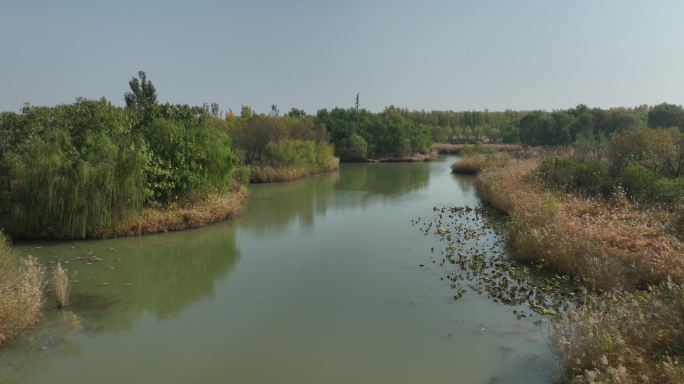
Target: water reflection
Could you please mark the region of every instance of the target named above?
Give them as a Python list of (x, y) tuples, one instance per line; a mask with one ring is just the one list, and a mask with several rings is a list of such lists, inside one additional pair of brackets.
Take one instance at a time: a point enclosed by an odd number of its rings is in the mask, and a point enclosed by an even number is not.
[(135, 238), (62, 244), (38, 249), (24, 245), (23, 253), (37, 256), (47, 263), (62, 262), (76, 278), (72, 294), (72, 310), (84, 317), (84, 330), (115, 331), (130, 329), (144, 313), (149, 313), (161, 319), (176, 316), (189, 304), (213, 295), (215, 281), (227, 274), (239, 258), (239, 252), (236, 246), (234, 225), (224, 225), (190, 231)]
[(336, 190), (347, 191), (354, 191), (367, 192), (370, 198), (376, 197), (391, 198), (400, 196), (427, 186), (429, 181), (430, 173), (430, 164), (426, 163), (383, 163), (370, 166), (362, 164), (349, 164), (344, 166), (340, 173), (340, 178), (336, 186)]
[(298, 220), (304, 228), (313, 226), (315, 216), (326, 214), (328, 198), (341, 174), (335, 172), (332, 173), (308, 178), (292, 182), (275, 184), (258, 184), (250, 186), (250, 193), (246, 208), (239, 220), (239, 226), (255, 233), (258, 237), (262, 237), (269, 233), (276, 234), (282, 232), (294, 220)]

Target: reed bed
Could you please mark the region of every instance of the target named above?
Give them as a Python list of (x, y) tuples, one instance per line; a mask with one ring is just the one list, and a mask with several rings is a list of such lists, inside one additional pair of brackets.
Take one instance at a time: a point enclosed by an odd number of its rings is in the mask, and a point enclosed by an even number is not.
[(521, 262), (531, 263), (572, 276), (575, 282), (588, 288), (583, 304), (570, 312), (566, 318), (554, 324), (549, 338), (552, 349), (557, 355), (567, 382), (592, 384), (605, 383), (684, 383), (684, 365), (681, 356), (684, 351), (684, 289), (680, 284), (684, 283), (684, 248), (676, 233), (677, 214), (656, 206), (643, 207), (632, 203), (619, 194), (610, 199), (592, 198), (546, 189), (538, 179), (534, 170), (541, 164), (537, 157), (525, 159), (513, 159), (506, 163), (488, 167), (480, 172), (477, 181), (478, 192), (483, 200), (509, 215), (507, 238), (512, 258)]
[(339, 158), (334, 158), (328, 165), (323, 167), (314, 169), (310, 167), (298, 166), (288, 167), (290, 166), (278, 167), (267, 165), (255, 165), (251, 166), (250, 180), (254, 183), (281, 182), (296, 180), (307, 176), (335, 171), (339, 169)]
[(42, 319), (42, 310), (44, 299), (45, 269), (32, 258), (21, 259), (12, 253), (6, 237), (0, 232), (0, 345), (8, 341), (18, 333), (35, 325)]

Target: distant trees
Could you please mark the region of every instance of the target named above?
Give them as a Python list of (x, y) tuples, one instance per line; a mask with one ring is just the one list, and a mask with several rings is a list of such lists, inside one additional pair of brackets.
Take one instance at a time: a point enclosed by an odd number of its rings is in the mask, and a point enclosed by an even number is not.
[(648, 112), (648, 126), (655, 128), (669, 128), (676, 127), (684, 130), (684, 110), (682, 106), (664, 103), (656, 106)]
[(428, 151), (432, 140), (430, 128), (405, 117), (403, 110), (390, 106), (381, 113), (376, 114), (363, 109), (357, 111), (355, 107), (348, 109), (336, 108), (330, 111), (324, 109), (317, 112), (316, 121), (325, 126), (329, 133), (337, 155), (344, 161), (357, 161), (375, 157), (400, 157)]

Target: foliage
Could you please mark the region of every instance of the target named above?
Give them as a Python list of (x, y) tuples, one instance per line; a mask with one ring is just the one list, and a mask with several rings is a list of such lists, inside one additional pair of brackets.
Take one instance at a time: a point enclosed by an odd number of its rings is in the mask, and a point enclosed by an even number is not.
[(207, 108), (156, 103), (154, 87), (142, 72), (139, 80), (131, 79), (131, 92), (126, 99), (129, 106), (124, 109), (112, 106), (107, 100), (93, 101), (79, 99), (73, 104), (44, 107), (25, 106), (20, 113), (0, 113), (0, 195), (0, 228), (17, 237), (83, 238), (96, 233), (103, 233), (138, 214), (142, 206), (165, 206), (178, 200), (193, 199), (212, 193), (227, 192), (234, 180), (233, 173), (238, 159), (232, 152), (229, 136), (208, 124)]
[(356, 136), (362, 138), (367, 145), (365, 158), (396, 157), (409, 156), (416, 153), (424, 153), (428, 151), (431, 143), (431, 134), (429, 126), (418, 124), (403, 116), (405, 111), (388, 106), (382, 113), (375, 114), (363, 109), (346, 109), (336, 108), (330, 111), (320, 109), (316, 117), (317, 122), (325, 126), (330, 134), (330, 138), (336, 153), (343, 160), (358, 161), (364, 145)]
[(649, 127), (658, 128), (669, 128), (676, 127), (684, 130), (684, 110), (682, 106), (664, 103), (662, 103), (651, 109), (648, 113), (648, 123)]
[(228, 131), (245, 164), (251, 166), (251, 180), (258, 182), (289, 180), (307, 175), (337, 169), (338, 160), (333, 156), (333, 150), (328, 141), (328, 134), (323, 126), (319, 124), (310, 116), (304, 116), (297, 110), (283, 117), (275, 116), (252, 115), (248, 117), (241, 117)]
[(603, 160), (593, 159), (582, 161), (576, 161), (570, 158), (563, 156), (556, 156), (542, 162), (537, 171), (537, 173), (540, 177), (547, 185), (569, 191), (574, 191), (583, 192), (591, 195), (600, 194), (608, 196), (613, 192), (613, 185), (610, 178), (608, 166)]
[(674, 130), (660, 129), (640, 129), (624, 132), (613, 137), (607, 147), (608, 159), (613, 172), (619, 174), (629, 163), (635, 163), (645, 167), (655, 173), (664, 177), (677, 177), (684, 172), (684, 142), (680, 133)]
[(655, 182), (659, 178), (656, 174), (647, 168), (639, 164), (631, 163), (625, 168), (621, 178), (622, 184), (629, 195), (638, 198), (644, 198), (648, 197), (650, 191)]
[(134, 109), (142, 111), (149, 107), (157, 104), (156, 88), (147, 77), (145, 71), (138, 71), (138, 78), (132, 78), (129, 82), (129, 84), (131, 91), (124, 94), (124, 98), (127, 108)]
[(9, 181), (0, 187), (2, 198), (0, 205), (0, 226), (16, 236), (25, 237), (84, 237), (89, 229), (111, 225), (133, 213), (142, 203), (147, 153), (145, 143), (131, 133), (131, 119), (126, 112), (103, 101), (78, 100), (75, 104), (52, 107), (25, 107), (21, 114), (5, 121), (0, 130), (30, 132), (22, 137), (15, 139), (17, 143), (7, 156), (9, 160)]
[(341, 159), (345, 161), (362, 161), (366, 159), (368, 154), (368, 144), (363, 137), (353, 132), (350, 136), (340, 140), (337, 146), (337, 151)]
[(226, 192), (231, 185), (232, 173), (237, 161), (230, 148), (230, 141), (227, 135), (215, 129), (202, 120), (176, 121), (159, 118), (146, 125), (141, 125), (139, 129), (148, 144), (150, 159), (147, 172), (145, 195), (146, 202), (164, 204), (196, 194), (205, 194), (211, 192)]

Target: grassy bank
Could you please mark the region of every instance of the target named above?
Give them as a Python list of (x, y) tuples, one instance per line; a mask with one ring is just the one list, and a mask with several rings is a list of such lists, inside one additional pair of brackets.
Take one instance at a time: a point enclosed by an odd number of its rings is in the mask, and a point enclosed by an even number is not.
[(242, 206), (248, 194), (247, 186), (237, 185), (231, 192), (222, 194), (211, 194), (195, 201), (180, 203), (161, 208), (145, 208), (139, 216), (129, 219), (114, 227), (97, 230), (90, 233), (88, 237), (97, 238), (104, 238), (141, 235), (182, 230), (201, 227), (235, 217), (239, 214)]
[[(496, 162), (492, 160), (478, 168), (477, 189), (482, 199), (508, 215), (507, 240), (512, 258), (520, 262), (534, 264), (572, 277), (575, 282), (590, 289), (586, 302), (553, 327), (550, 339), (553, 349), (557, 354), (567, 381), (575, 383), (682, 383), (684, 379), (681, 357), (684, 353), (684, 289), (680, 285), (684, 279), (684, 251), (677, 225), (680, 219), (675, 204), (648, 204), (637, 198), (618, 193), (607, 196), (587, 193), (574, 189), (553, 188), (548, 183), (548, 175), (539, 171), (540, 167), (547, 169), (557, 156), (544, 156), (543, 151)], [(579, 166), (576, 180), (587, 180), (586, 166)], [(605, 179), (604, 175), (598, 174), (597, 180)]]
[(671, 228), (676, 218), (674, 213), (658, 207), (644, 208), (633, 204), (624, 198), (619, 197), (609, 200), (560, 193), (545, 188), (535, 177), (534, 171), (539, 165), (539, 161), (511, 159), (504, 165), (486, 168), (479, 175), (477, 185), (480, 196), (491, 205), (509, 214), (509, 242), (514, 257), (520, 261), (538, 263), (562, 273), (574, 276), (592, 288), (606, 290), (617, 288), (628, 289), (660, 283), (669, 277), (678, 281), (684, 279), (684, 259), (682, 255), (684, 248)]
[(437, 152), (430, 151), (425, 153), (416, 153), (408, 155), (385, 156), (383, 157), (373, 158), (366, 160), (369, 162), (418, 162), (431, 161), (437, 158)]
[(333, 158), (327, 166), (311, 168), (309, 167), (279, 167), (267, 165), (257, 165), (251, 166), (250, 181), (254, 183), (281, 182), (290, 181), (313, 175), (336, 171), (339, 169), (339, 159)]
[(12, 253), (6, 238), (0, 231), (0, 344), (5, 343), (22, 331), (35, 326), (42, 318), (42, 308), (44, 300), (44, 295), (43, 291), (45, 279), (45, 270), (33, 259), (20, 259)]

